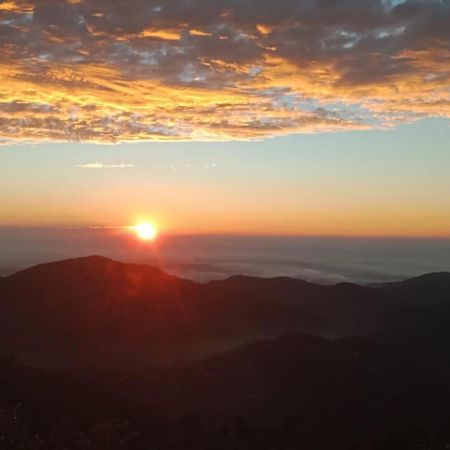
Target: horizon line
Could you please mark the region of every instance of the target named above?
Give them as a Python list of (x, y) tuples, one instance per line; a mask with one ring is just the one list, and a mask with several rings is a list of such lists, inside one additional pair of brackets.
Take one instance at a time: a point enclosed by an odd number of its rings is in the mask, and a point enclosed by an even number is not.
[[(169, 237), (234, 237), (257, 238), (309, 238), (324, 239), (328, 238), (341, 239), (406, 239), (441, 240), (450, 240), (450, 234), (431, 234), (427, 235), (417, 234), (340, 234), (322, 234), (300, 233), (263, 233), (241, 232), (228, 232), (224, 231), (210, 232), (187, 232), (165, 231), (159, 231), (158, 239), (163, 239)], [(4, 225), (0, 224), (0, 230), (36, 230), (85, 231), (98, 231), (119, 230), (126, 231), (130, 229), (130, 225), (103, 226), (103, 225), (38, 225), (10, 224)]]

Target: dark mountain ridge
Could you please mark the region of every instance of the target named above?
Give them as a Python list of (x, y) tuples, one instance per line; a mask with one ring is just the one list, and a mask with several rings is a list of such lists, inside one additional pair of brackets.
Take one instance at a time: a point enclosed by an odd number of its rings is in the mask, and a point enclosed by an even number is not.
[(8, 359), (0, 361), (0, 432), (6, 449), (26, 448), (44, 450), (61, 448), (107, 450), (144, 450), (155, 447), (163, 450), (204, 449), (290, 450), (294, 448), (379, 450), (425, 448), (439, 450), (450, 442), (450, 398), (447, 389), (433, 383), (424, 371), (384, 348), (357, 337), (332, 341), (299, 333), (293, 333), (274, 340), (256, 341), (183, 368), (151, 371), (138, 375), (98, 373), (81, 379), (22, 366)]
[[(423, 448), (440, 450), (450, 444), (450, 350), (450, 302), (447, 293), (449, 273), (429, 275), (373, 288), (343, 283), (331, 287), (283, 277), (268, 279), (240, 276), (204, 284), (177, 278), (151, 266), (121, 263), (95, 256), (35, 266), (0, 280), (0, 354), (10, 355), (37, 367), (57, 368), (59, 373), (28, 367), (9, 358), (0, 359), (0, 435), (21, 439), (5, 448), (62, 448), (69, 440), (75, 446), (63, 448), (139, 449), (156, 448), (163, 450), (204, 449), (290, 450), (294, 448), (388, 450)], [(138, 439), (119, 441), (115, 419), (130, 423), (133, 429), (124, 433)], [(32, 441), (36, 429), (44, 441), (40, 447), (24, 447), (21, 435)], [(98, 445), (94, 447), (99, 421), (111, 420)], [(61, 424), (52, 432), (53, 422), (59, 418), (69, 419), (76, 424), (74, 431)], [(19, 402), (27, 417), (25, 426), (18, 428), (16, 406)], [(92, 443), (79, 444), (79, 436)]]
[[(412, 279), (394, 286), (389, 285), (373, 288), (344, 283), (333, 286), (323, 286), (285, 277), (266, 279), (242, 276), (201, 284), (179, 278), (147, 265), (121, 263), (99, 256), (92, 256), (34, 266), (0, 280), (0, 353), (13, 355), (21, 361), (44, 367), (67, 367), (142, 368), (164, 365), (183, 364), (255, 339), (272, 338), (292, 331), (300, 331), (319, 336), (337, 338), (352, 335), (368, 336), (383, 328), (388, 317), (411, 310), (409, 303), (410, 284), (416, 285), (419, 281)], [(422, 277), (420, 285), (434, 285), (428, 289), (440, 298), (429, 301), (445, 304), (448, 274), (439, 274), (436, 287), (432, 282), (436, 275)]]
[(356, 334), (365, 334), (379, 326), (383, 318), (385, 308), (389, 306), (390, 300), (379, 291), (351, 283), (341, 283), (331, 286), (325, 286), (287, 277), (271, 278), (261, 278), (242, 276), (237, 276), (221, 281), (211, 281), (209, 285), (232, 291), (240, 292), (242, 296), (249, 295), (255, 295), (277, 303), (287, 304), (304, 308), (308, 311), (312, 311), (321, 318), (331, 324), (330, 328), (319, 334), (335, 337)]
[(385, 293), (393, 296), (399, 301), (405, 302), (409, 306), (415, 305), (420, 306), (429, 306), (434, 303), (444, 303), (450, 301), (450, 272), (437, 272), (427, 274), (397, 282), (386, 283), (378, 286), (378, 289)]
[[(427, 373), (415, 364), (404, 360), (397, 354), (362, 338), (354, 337), (332, 341), (299, 333), (293, 333), (274, 340), (252, 342), (184, 368), (150, 372), (139, 376), (121, 377), (102, 385), (106, 392), (119, 392), (129, 401), (140, 401), (166, 409), (169, 417), (189, 417), (194, 448), (235, 448), (236, 442), (231, 430), (237, 426), (239, 440), (245, 449), (279, 449), (304, 448), (327, 449), (358, 448), (362, 449), (415, 448), (426, 438), (426, 433), (439, 431), (443, 422), (450, 420), (450, 398), (446, 388), (433, 383)], [(390, 439), (390, 429), (404, 434), (390, 448), (385, 441)], [(214, 430), (224, 430), (210, 442)]]
[(121, 367), (135, 364), (151, 366), (169, 361), (198, 356), (234, 345), (240, 341), (283, 332), (287, 329), (321, 327), (323, 322), (308, 311), (281, 304), (253, 295), (242, 297), (212, 286), (206, 286), (172, 276), (150, 266), (120, 263), (104, 258), (95, 256), (64, 261), (36, 266), (5, 278), (0, 284), (0, 312), (1, 338), (0, 351), (9, 352), (29, 363), (45, 366), (53, 361), (65, 364), (92, 365), (96, 363)]

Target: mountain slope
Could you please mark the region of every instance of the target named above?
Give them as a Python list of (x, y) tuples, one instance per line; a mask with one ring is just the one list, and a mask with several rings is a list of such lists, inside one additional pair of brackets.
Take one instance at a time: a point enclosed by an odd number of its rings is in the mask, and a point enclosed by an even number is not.
[(427, 274), (402, 281), (382, 284), (377, 289), (397, 299), (396, 300), (409, 305), (428, 306), (434, 303), (441, 303), (450, 302), (450, 272), (440, 272)]
[(235, 276), (226, 280), (209, 282), (209, 285), (239, 292), (243, 295), (257, 295), (268, 300), (303, 308), (326, 320), (332, 324), (329, 335), (334, 336), (342, 336), (356, 334), (367, 334), (370, 330), (378, 328), (383, 321), (385, 310), (390, 304), (387, 297), (376, 290), (349, 283), (343, 283), (333, 286), (323, 286), (300, 280), (284, 277), (265, 279), (243, 276)]
[(281, 332), (287, 329), (312, 328), (321, 322), (307, 311), (283, 305), (252, 295), (242, 297), (215, 287), (205, 286), (177, 278), (149, 266), (119, 263), (102, 257), (88, 257), (37, 266), (6, 278), (0, 285), (0, 313), (1, 336), (0, 350), (19, 357), (30, 363), (46, 365), (56, 361), (62, 365), (100, 365), (124, 367), (128, 365), (151, 366), (183, 357), (201, 356), (243, 340)]
[[(436, 431), (442, 422), (450, 419), (450, 398), (445, 390), (435, 385), (413, 364), (406, 362), (396, 354), (360, 338), (349, 338), (333, 341), (296, 333), (276, 339), (250, 343), (186, 368), (166, 371), (154, 371), (144, 376), (124, 378), (110, 383), (106, 389), (112, 392), (121, 392), (125, 398), (164, 405), (171, 417), (191, 416), (196, 419), (192, 426), (205, 431), (236, 426), (241, 439), (247, 442), (245, 448), (253, 449), (270, 448), (293, 448), (338, 449), (344, 448), (381, 449), (391, 448), (384, 445), (376, 446), (377, 440), (381, 440), (390, 429), (404, 434), (395, 448), (416, 448), (430, 430)], [(230, 434), (224, 433), (219, 440), (224, 448), (234, 448)], [(200, 446), (193, 448), (218, 448), (216, 441), (209, 446)]]
[(19, 365), (8, 359), (0, 359), (0, 433), (6, 449), (28, 448), (47, 449), (51, 448), (144, 450), (150, 448), (166, 450), (180, 450), (185, 448), (226, 450), (232, 448), (255, 450), (310, 448), (321, 450), (337, 450), (358, 448), (362, 450), (412, 449), (417, 448), (442, 449), (449, 444), (450, 399), (447, 391), (436, 385), (413, 365), (405, 361), (396, 354), (360, 338), (345, 338), (335, 342), (294, 332), (278, 339), (253, 342), (181, 369), (153, 370), (139, 376), (110, 373), (87, 374), (82, 382), (73, 376), (52, 373)]

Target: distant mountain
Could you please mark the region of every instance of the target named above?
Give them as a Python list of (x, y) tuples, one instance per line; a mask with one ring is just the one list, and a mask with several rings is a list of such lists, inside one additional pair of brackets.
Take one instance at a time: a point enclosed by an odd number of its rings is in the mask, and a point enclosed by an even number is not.
[[(384, 286), (377, 289), (344, 283), (333, 286), (323, 286), (288, 278), (263, 279), (239, 276), (225, 280), (201, 284), (175, 277), (147, 265), (124, 264), (97, 255), (35, 266), (0, 280), (0, 353), (17, 357), (21, 361), (41, 367), (86, 367), (135, 369), (165, 365), (180, 365), (256, 339), (275, 337), (293, 331), (301, 331), (319, 336), (336, 338), (351, 335), (369, 335), (384, 327), (388, 318), (410, 310), (409, 300), (412, 280), (396, 286)], [(432, 303), (445, 303), (446, 291), (439, 276), (435, 286), (431, 281), (421, 291), (424, 298), (431, 291), (436, 298), (423, 300)]]
[(378, 327), (383, 320), (385, 308), (389, 306), (390, 301), (376, 290), (350, 283), (342, 283), (332, 286), (323, 286), (301, 280), (284, 277), (266, 279), (244, 276), (235, 276), (225, 280), (208, 282), (209, 286), (219, 287), (224, 290), (229, 291), (239, 292), (241, 296), (255, 295), (277, 303), (304, 308), (331, 324), (327, 331), (329, 336), (343, 336), (357, 334), (365, 334), (369, 331)]
[(428, 306), (434, 303), (439, 303), (450, 302), (450, 272), (443, 272), (439, 273), (433, 273), (427, 274), (402, 281), (382, 284), (376, 287), (385, 293), (395, 297), (399, 301), (409, 306), (418, 305)]

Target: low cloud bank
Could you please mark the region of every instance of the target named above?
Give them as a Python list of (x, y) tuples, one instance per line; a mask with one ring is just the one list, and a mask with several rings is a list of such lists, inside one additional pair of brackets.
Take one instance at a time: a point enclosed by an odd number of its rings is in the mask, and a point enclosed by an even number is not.
[(220, 279), (239, 274), (262, 277), (287, 276), (323, 284), (334, 284), (345, 281), (364, 284), (397, 280), (437, 271), (450, 271), (450, 240), (414, 239), (310, 238), (276, 237), (196, 236), (161, 236), (156, 246), (143, 245), (132, 236), (125, 236), (114, 229), (98, 229), (64, 230), (0, 228), (0, 276), (9, 274), (34, 264), (74, 257), (98, 254), (122, 261), (144, 263), (157, 266), (168, 272), (185, 278), (203, 282), (214, 279)]

